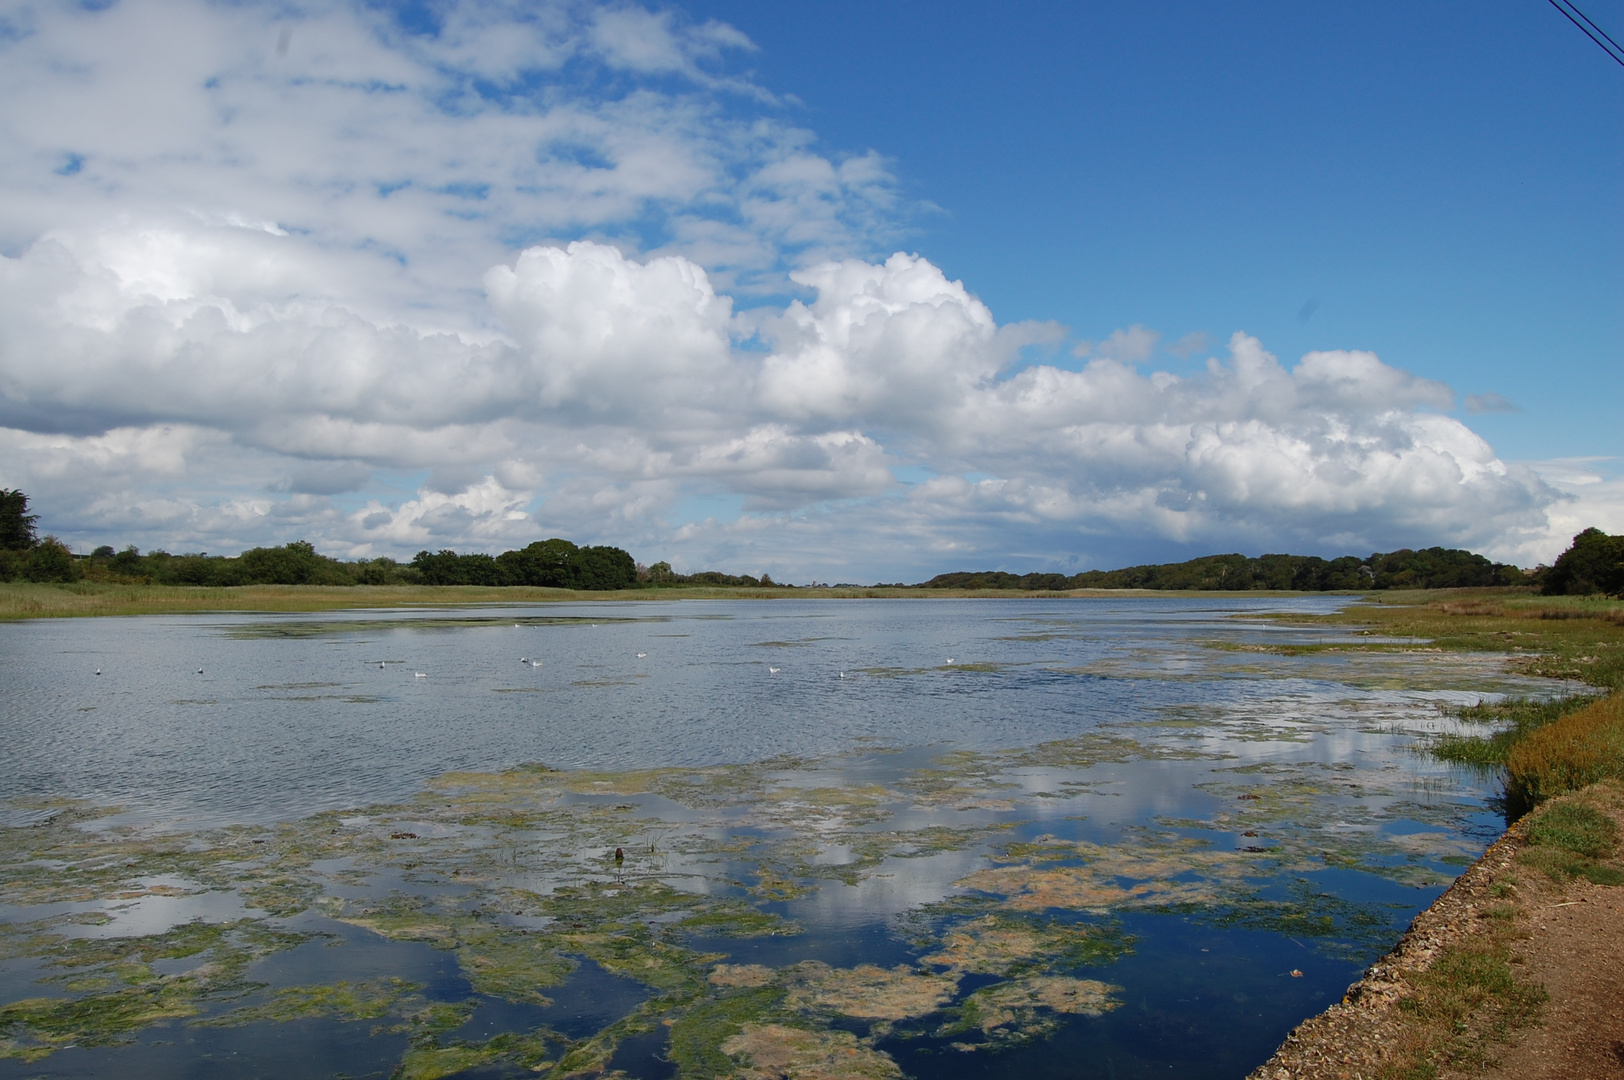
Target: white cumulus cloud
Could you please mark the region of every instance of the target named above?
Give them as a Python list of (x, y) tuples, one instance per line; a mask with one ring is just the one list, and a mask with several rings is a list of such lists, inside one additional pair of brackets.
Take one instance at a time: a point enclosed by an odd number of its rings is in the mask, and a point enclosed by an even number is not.
[[(1497, 455), (1456, 417), (1452, 390), (1358, 351), (1316, 351), (1285, 365), (1243, 332), (1193, 373), (1155, 369), (1160, 334), (1141, 325), (1115, 331), (1065, 365), (1030, 360), (1066, 333), (1053, 323), (1002, 324), (973, 291), (918, 254), (888, 253), (908, 214), (880, 155), (827, 151), (782, 102), (728, 66), (755, 48), (737, 29), (639, 5), (450, 3), (410, 27), (374, 5), (132, 0), (105, 7), (0, 1), (0, 485), (28, 490), (50, 529), (73, 542), (219, 551), (304, 537), (339, 555), (409, 554), (422, 547), (497, 550), (553, 534), (625, 545), (641, 557), (802, 578), (904, 577), (954, 566), (1078, 567), (1227, 548), (1338, 552), (1446, 542), (1516, 557), (1547, 557), (1578, 496)], [(1167, 347), (1182, 358), (1207, 350), (1203, 334)]]

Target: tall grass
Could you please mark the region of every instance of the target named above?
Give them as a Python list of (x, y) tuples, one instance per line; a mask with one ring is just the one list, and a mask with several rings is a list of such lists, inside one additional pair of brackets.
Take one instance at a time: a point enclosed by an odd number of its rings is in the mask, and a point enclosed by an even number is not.
[(1624, 691), (1595, 701), (1551, 723), (1537, 728), (1513, 744), (1506, 755), (1506, 795), (1508, 816), (1519, 816), (1550, 797), (1583, 788), (1606, 777), (1624, 777)]
[(1546, 700), (1510, 698), (1497, 702), (1484, 702), (1456, 710), (1454, 715), (1469, 722), (1505, 726), (1489, 735), (1447, 734), (1438, 737), (1429, 748), (1436, 758), (1487, 770), (1503, 767), (1512, 748), (1535, 731), (1559, 720), (1563, 717), (1585, 707), (1595, 699), (1587, 694)]

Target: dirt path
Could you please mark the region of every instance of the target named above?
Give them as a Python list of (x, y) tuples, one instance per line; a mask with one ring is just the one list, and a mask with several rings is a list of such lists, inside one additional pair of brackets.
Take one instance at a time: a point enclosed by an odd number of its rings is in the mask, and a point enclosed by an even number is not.
[(1519, 950), (1525, 967), (1542, 981), (1550, 999), (1540, 1026), (1527, 1029), (1521, 1039), (1498, 1055), (1499, 1063), (1482, 1075), (1509, 1080), (1567, 1080), (1571, 1078), (1624, 1077), (1624, 889), (1579, 882), (1569, 888), (1566, 898), (1542, 906), (1532, 914), (1531, 935)]
[[(1340, 1004), (1304, 1022), (1249, 1080), (1447, 1080), (1468, 1077), (1502, 1080), (1624, 1080), (1624, 887), (1595, 884), (1577, 876), (1559, 884), (1521, 858), (1529, 848), (1527, 820), (1514, 826), (1428, 910), (1419, 915), (1395, 949), (1371, 967)], [(1611, 816), (1624, 836), (1624, 786), (1598, 785), (1558, 803), (1576, 800)], [(1622, 868), (1618, 850), (1600, 865)]]

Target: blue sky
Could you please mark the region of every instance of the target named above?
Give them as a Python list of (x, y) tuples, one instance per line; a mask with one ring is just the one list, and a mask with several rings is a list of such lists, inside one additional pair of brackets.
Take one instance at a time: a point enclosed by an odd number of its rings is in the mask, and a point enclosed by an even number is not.
[[(439, 548), (499, 550), (553, 534), (625, 546), (640, 558), (804, 580), (897, 580), (966, 567), (1071, 570), (1227, 550), (1339, 553), (1448, 543), (1527, 565), (1550, 558), (1585, 524), (1624, 532), (1621, 168), (1624, 72), (1547, 3), (1298, 5), (632, 4), (459, 2), (412, 6), (132, 0), (91, 7), (6, 1), (0, 11), (0, 485), (28, 490), (47, 527), (82, 550), (100, 543), (222, 552), (298, 538), (355, 557)], [(1584, 11), (1619, 38), (1624, 3), (1589, 0)]]
[[(1624, 71), (1543, 1), (1466, 4), (1023, 4), (1011, 9), (969, 3), (695, 4), (693, 12), (737, 25), (762, 48), (752, 59), (767, 86), (803, 100), (808, 121), (831, 146), (875, 147), (892, 158), (907, 194), (942, 208), (916, 217), (910, 242), (1007, 319), (1059, 319), (1087, 339), (1138, 322), (1169, 338), (1247, 328), (1285, 358), (1324, 348), (1373, 349), (1387, 362), (1447, 382), (1464, 394), (1498, 393), (1525, 410), (1472, 420), (1504, 456), (1531, 459), (1624, 452), (1624, 257)], [(1624, 4), (1593, 0), (1582, 9), (1618, 39)]]

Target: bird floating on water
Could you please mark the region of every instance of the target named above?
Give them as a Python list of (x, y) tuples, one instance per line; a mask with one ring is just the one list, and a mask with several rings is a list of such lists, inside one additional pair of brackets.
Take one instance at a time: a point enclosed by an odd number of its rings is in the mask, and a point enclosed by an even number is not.
[(415, 672), (415, 678), (426, 678), (428, 674), (421, 672)]
[(839, 679), (845, 679), (846, 675), (844, 671), (841, 671), (839, 675)]
[(387, 663), (380, 661), (378, 666), (380, 670), (385, 669)]
[(534, 668), (538, 668), (542, 666), (542, 662), (538, 660), (530, 660), (530, 666)]
[(637, 658), (641, 659), (642, 658), (646, 658), (647, 654), (646, 652), (640, 652), (636, 654)]
[(521, 657), (519, 662), (522, 664), (525, 664), (529, 662), (529, 658), (525, 657)]
[(955, 662), (955, 658), (949, 657), (946, 661), (947, 665), (951, 665)]
[(102, 670), (99, 666), (94, 673), (98, 676), (102, 674)]
[(769, 666), (769, 674), (775, 674), (779, 673), (780, 669), (776, 667)]
[(197, 674), (204, 674), (204, 670), (201, 666), (198, 670), (197, 668)]

